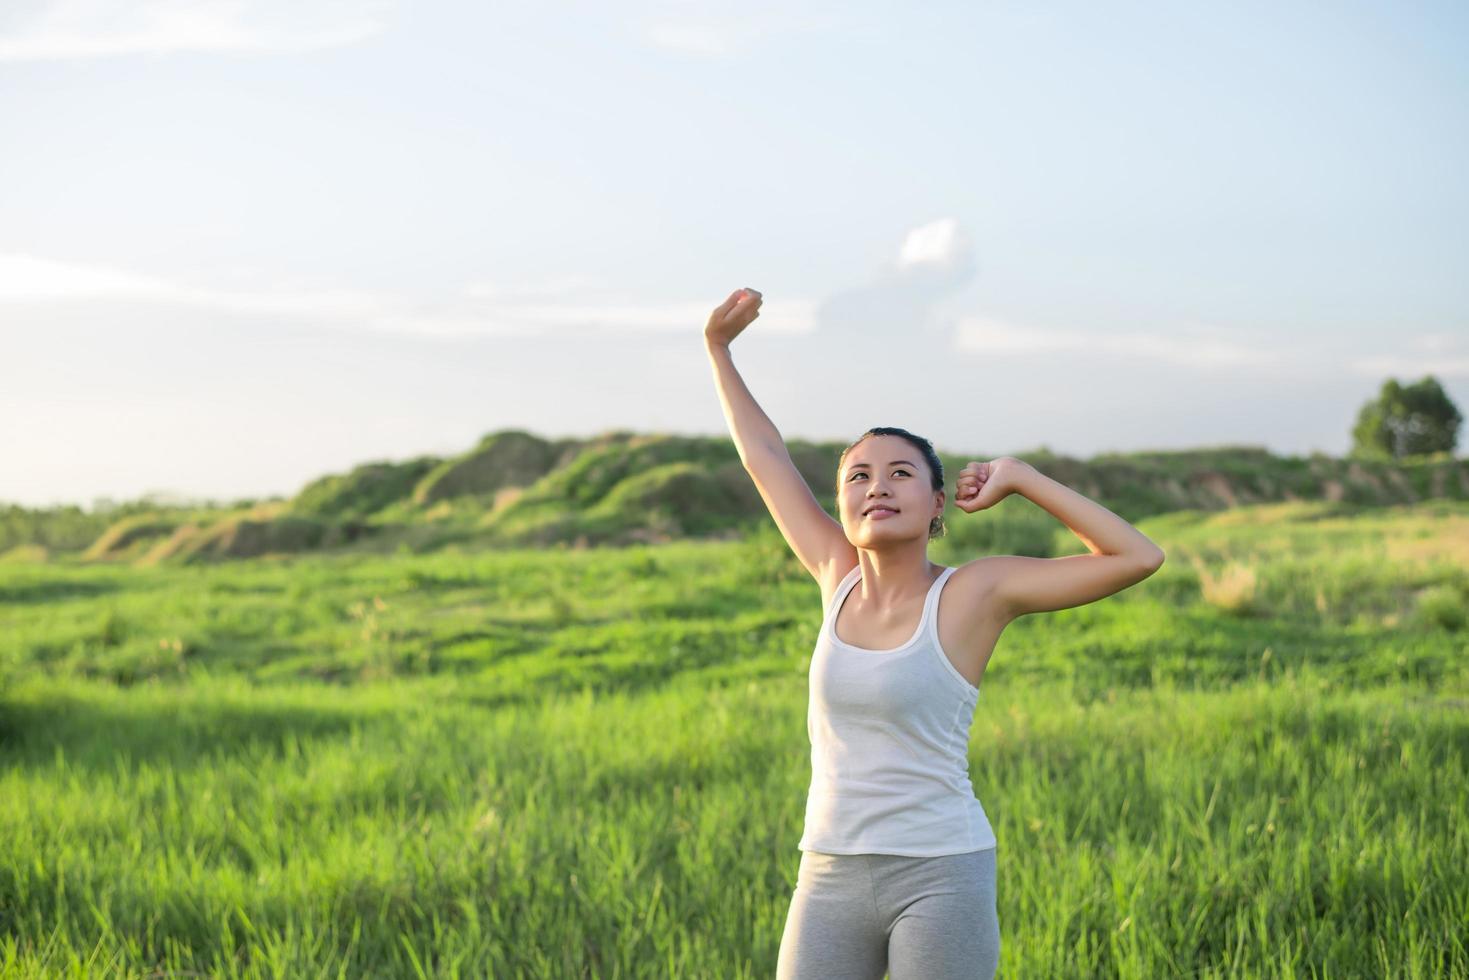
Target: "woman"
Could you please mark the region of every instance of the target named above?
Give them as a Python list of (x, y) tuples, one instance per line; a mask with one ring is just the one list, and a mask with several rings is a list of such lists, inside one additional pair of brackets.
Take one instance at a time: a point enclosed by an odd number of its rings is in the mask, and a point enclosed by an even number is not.
[(1092, 553), (1051, 559), (986, 555), (953, 568), (936, 565), (927, 558), (927, 541), (943, 533), (944, 482), (941, 463), (928, 440), (891, 426), (869, 430), (841, 454), (836, 488), (839, 523), (823, 510), (798, 472), (776, 427), (758, 406), (733, 364), (728, 345), (759, 315), (762, 294), (742, 288), (711, 313), (704, 338), (726, 419), (741, 459), (792, 551), (820, 586), (825, 617), (810, 666), (808, 722), (812, 767), (798, 880), (783, 932), (777, 970), (780, 980), (880, 977), (902, 980), (992, 977), (999, 963), (1000, 937), (996, 906), (995, 836), (967, 776), (967, 740), (980, 682), (1001, 630), (1017, 616), (1096, 602), (1146, 578), (1160, 567), (1165, 555), (1151, 540), (1107, 509), (1012, 457), (966, 464), (956, 480), (954, 504), (966, 514), (989, 508), (1011, 493), (1022, 494), (1064, 522)]

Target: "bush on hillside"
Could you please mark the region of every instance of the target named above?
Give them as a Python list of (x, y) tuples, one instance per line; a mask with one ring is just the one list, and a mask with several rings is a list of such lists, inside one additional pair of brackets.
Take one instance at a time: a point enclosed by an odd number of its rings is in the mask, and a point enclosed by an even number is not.
[(527, 490), (524, 500), (553, 498), (585, 506), (594, 506), (603, 501), (622, 480), (670, 463), (682, 463), (711, 468), (733, 463), (739, 465), (737, 452), (731, 442), (679, 436), (655, 435), (633, 438), (625, 443), (605, 446), (584, 452), (568, 465), (552, 473), (541, 483)]
[[(745, 510), (749, 503), (748, 498), (734, 492), (732, 481), (720, 479), (719, 470), (729, 472), (731, 464), (727, 463), (715, 470), (691, 462), (675, 462), (645, 470), (619, 482), (595, 510), (618, 515), (628, 527), (647, 525), (660, 518), (664, 527), (671, 527), (675, 536), (703, 536), (749, 522)], [(739, 464), (733, 464), (740, 476), (746, 476)]]
[(413, 491), (414, 503), (425, 505), (460, 496), (488, 494), (507, 486), (529, 486), (553, 469), (563, 457), (565, 445), (545, 440), (520, 430), (506, 430), (488, 435), (470, 452), (439, 463), (424, 476)]
[(111, 525), (83, 554), (82, 558), (87, 561), (123, 558), (158, 540), (169, 536), (182, 522), (182, 517), (144, 513), (124, 518)]
[(263, 518), (247, 514), (231, 516), (206, 527), (192, 524), (177, 529), (173, 535), (149, 552), (143, 562), (150, 564), (169, 559), (185, 563), (259, 557), (268, 554), (297, 553), (320, 548), (330, 548), (353, 542), (368, 532), (369, 528), (357, 522), (332, 522), (292, 515)]
[(308, 517), (365, 518), (400, 500), (411, 497), (415, 488), (424, 477), (442, 462), (438, 457), (424, 456), (403, 463), (373, 462), (357, 466), (346, 474), (334, 474), (316, 480), (304, 487), (290, 503), (290, 510), (296, 514)]

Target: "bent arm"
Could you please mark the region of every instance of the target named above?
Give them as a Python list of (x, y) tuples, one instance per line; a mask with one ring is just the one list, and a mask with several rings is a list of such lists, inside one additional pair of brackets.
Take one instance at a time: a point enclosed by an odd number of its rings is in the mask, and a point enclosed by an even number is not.
[(1051, 513), (1081, 539), (1092, 554), (1046, 559), (1005, 555), (987, 560), (997, 572), (995, 590), (1010, 617), (1079, 606), (1110, 596), (1149, 577), (1164, 563), (1164, 550), (1126, 521), (1098, 503), (1028, 466), (1019, 476), (1014, 490)]
[(1049, 512), (1076, 534), (1094, 555), (1123, 555), (1161, 563), (1164, 556), (1162, 549), (1125, 520), (1100, 504), (1040, 472), (1030, 465), (1018, 475), (1015, 491)]

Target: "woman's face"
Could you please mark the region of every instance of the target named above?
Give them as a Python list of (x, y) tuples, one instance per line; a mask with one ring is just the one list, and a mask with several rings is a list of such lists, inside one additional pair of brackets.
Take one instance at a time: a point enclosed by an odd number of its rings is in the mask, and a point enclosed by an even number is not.
[[(881, 434), (868, 437), (848, 452), (842, 464), (838, 504), (841, 521), (850, 541), (857, 546), (916, 538), (926, 542), (931, 519), (942, 512), (941, 492), (931, 489), (931, 474), (922, 453), (904, 438)], [(875, 516), (874, 509), (878, 505), (886, 511)]]

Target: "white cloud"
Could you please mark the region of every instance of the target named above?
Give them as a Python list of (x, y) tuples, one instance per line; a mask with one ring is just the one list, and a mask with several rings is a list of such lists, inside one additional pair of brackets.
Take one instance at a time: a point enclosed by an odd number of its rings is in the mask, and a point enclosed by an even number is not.
[(1441, 380), (1449, 378), (1469, 379), (1469, 356), (1444, 356), (1384, 355), (1357, 359), (1349, 362), (1348, 369), (1354, 373), (1376, 377), (1393, 376), (1402, 381), (1415, 381), (1426, 375), (1433, 375)]
[(991, 318), (970, 316), (959, 319), (953, 343), (956, 350), (981, 354), (1114, 353), (1192, 367), (1273, 369), (1290, 367), (1293, 359), (1287, 352), (1229, 341), (1194, 329), (1191, 336), (1137, 332), (1122, 334), (1098, 333), (1020, 325)]
[(0, 302), (35, 301), (104, 295), (119, 296), (152, 296), (169, 295), (176, 288), (163, 281), (104, 267), (86, 267), (54, 262), (21, 254), (0, 254)]
[(646, 29), (646, 40), (653, 46), (678, 53), (698, 57), (721, 57), (732, 53), (739, 47), (737, 36), (726, 27), (722, 28), (708, 23), (676, 23), (664, 22), (649, 25)]
[(1400, 338), (1402, 349), (1383, 354), (1376, 354), (1347, 361), (1347, 370), (1356, 375), (1366, 375), (1381, 379), (1385, 375), (1405, 381), (1416, 381), (1427, 374), (1439, 379), (1456, 378), (1469, 379), (1469, 334), (1451, 334), (1441, 331), (1434, 334), (1415, 334)]
[(734, 57), (759, 48), (765, 40), (776, 36), (828, 30), (839, 23), (838, 13), (846, 10), (834, 6), (828, 11), (819, 10), (810, 2), (797, 6), (768, 2), (729, 3), (718, 0), (680, 0), (658, 4), (664, 8), (643, 19), (640, 25), (641, 41), (653, 47), (692, 58), (711, 59)]
[(972, 253), (972, 246), (956, 218), (951, 217), (931, 222), (910, 230), (905, 237), (899, 252), (898, 266), (901, 270), (922, 267), (934, 267), (942, 269), (968, 268)]
[(1426, 375), (1432, 375), (1440, 379), (1469, 379), (1469, 334), (1452, 334), (1445, 331), (1410, 336), (1402, 339), (1403, 351), (1380, 355), (1358, 358), (1349, 362), (1348, 369), (1354, 373), (1372, 376), (1393, 375), (1401, 380), (1417, 380)]
[(991, 355), (1118, 353), (1138, 358), (1196, 368), (1254, 370), (1272, 373), (1334, 371), (1377, 377), (1388, 375), (1416, 379), (1430, 373), (1441, 379), (1469, 377), (1469, 353), (1462, 339), (1446, 333), (1413, 335), (1401, 340), (1407, 352), (1348, 357), (1335, 356), (1314, 346), (1286, 346), (1276, 342), (1254, 345), (1228, 340), (1218, 332), (1194, 326), (1169, 335), (1141, 332), (1109, 334), (1021, 325), (992, 318), (970, 316), (961, 319), (954, 334), (954, 348), (962, 352)]
[(975, 268), (972, 244), (956, 217), (947, 217), (913, 227), (905, 234), (894, 260), (882, 264), (857, 285), (834, 292), (823, 301), (817, 315), (818, 322), (847, 336), (863, 335), (889, 337), (896, 332), (948, 332), (953, 322), (945, 306), (952, 296), (974, 278)]
[(479, 282), (466, 286), (463, 291), (466, 296), (482, 299), (505, 299), (513, 297), (563, 295), (569, 292), (585, 292), (603, 287), (604, 280), (598, 277), (580, 276), (562, 276), (531, 283), (501, 283)]
[(0, 61), (75, 59), (140, 54), (163, 54), (188, 51), (238, 52), (296, 52), (356, 43), (384, 29), (393, 0), (32, 0), (8, 5), (0, 16)]
[(1455, 350), (1463, 355), (1469, 355), (1469, 335), (1463, 334), (1456, 335), (1445, 332), (1424, 334), (1409, 338), (1406, 342), (1410, 348), (1428, 353), (1448, 353)]
[[(717, 301), (649, 302), (588, 292), (593, 281), (582, 276), (537, 283), (476, 283), (453, 295), (426, 300), (388, 292), (351, 289), (291, 288), (227, 289), (207, 288), (137, 274), (115, 268), (62, 263), (21, 254), (0, 254), (0, 309), (66, 303), (150, 303), (266, 318), (277, 323), (447, 339), (493, 336), (555, 337), (701, 330)], [(815, 303), (803, 300), (784, 300), (762, 307), (761, 326), (764, 331), (803, 333), (815, 327)], [(546, 301), (560, 295), (564, 302)]]

